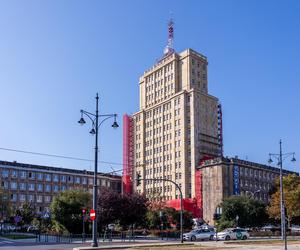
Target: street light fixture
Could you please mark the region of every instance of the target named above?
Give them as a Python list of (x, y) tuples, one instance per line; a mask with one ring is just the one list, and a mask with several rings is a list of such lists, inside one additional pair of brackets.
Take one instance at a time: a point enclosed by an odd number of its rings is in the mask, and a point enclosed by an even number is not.
[(269, 154), (269, 158), (268, 163), (270, 164), (273, 162), (272, 157), (276, 159), (278, 162), (278, 164), (276, 165), (280, 166), (280, 200), (281, 220), (281, 237), (283, 241), (284, 239), (285, 248), (283, 249), (287, 250), (287, 246), (286, 227), (286, 222), (285, 207), (284, 200), (283, 181), (283, 176), (282, 171), (283, 161), (289, 157), (289, 156), (293, 156), (291, 161), (294, 163), (296, 161), (295, 157), (295, 153), (282, 153), (282, 142), (281, 139), (279, 143), (280, 149), (280, 150), (279, 154), (275, 154), (271, 153)]
[[(103, 122), (109, 119), (110, 118), (114, 118), (114, 123), (113, 121), (112, 127), (115, 128), (119, 127), (119, 126), (116, 121), (117, 114), (109, 114), (99, 115), (98, 107), (99, 97), (97, 92), (96, 97), (96, 112), (95, 114), (84, 110), (80, 110), (81, 114), (81, 119), (77, 122), (81, 125), (84, 125), (86, 122), (83, 117), (84, 115), (90, 119), (92, 123), (92, 128), (90, 132), (90, 134), (95, 135), (95, 164), (94, 173), (93, 194), (93, 210), (97, 211), (97, 184), (98, 162), (98, 134), (99, 128)], [(93, 228), (92, 237), (92, 242), (91, 246), (94, 247), (98, 247), (97, 236), (97, 219), (93, 221), (93, 225), (92, 230)], [(99, 123), (99, 119), (103, 118)]]

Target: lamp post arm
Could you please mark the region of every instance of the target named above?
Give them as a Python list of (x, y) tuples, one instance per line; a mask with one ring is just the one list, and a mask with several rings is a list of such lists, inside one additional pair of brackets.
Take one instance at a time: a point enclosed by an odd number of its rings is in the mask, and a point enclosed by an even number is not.
[(93, 127), (95, 123), (95, 118), (92, 117), (97, 117), (95, 115), (86, 111), (82, 110), (80, 110), (80, 112), (91, 120)]
[[(98, 128), (102, 125), (102, 123), (110, 118), (115, 117), (113, 116), (108, 116), (105, 118), (99, 123)], [(103, 115), (102, 117), (104, 117)], [(100, 116), (99, 115), (99, 117), (100, 117)]]

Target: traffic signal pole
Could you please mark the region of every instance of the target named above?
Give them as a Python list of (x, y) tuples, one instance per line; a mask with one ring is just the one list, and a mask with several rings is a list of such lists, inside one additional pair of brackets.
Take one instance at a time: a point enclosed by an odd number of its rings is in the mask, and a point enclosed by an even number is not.
[(181, 243), (183, 243), (183, 201), (182, 203), (183, 199), (182, 191), (180, 187), (177, 183), (173, 181), (168, 179), (164, 179), (148, 178), (141, 178), (141, 176), (138, 172), (136, 175), (136, 186), (139, 186), (141, 184), (141, 180), (162, 181), (170, 182), (174, 184), (177, 189), (179, 190), (180, 194), (180, 229), (181, 239)]

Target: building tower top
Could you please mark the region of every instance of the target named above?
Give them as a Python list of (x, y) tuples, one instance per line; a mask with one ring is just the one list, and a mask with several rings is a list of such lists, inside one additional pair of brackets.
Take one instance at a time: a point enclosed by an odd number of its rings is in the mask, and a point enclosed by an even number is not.
[(168, 40), (167, 45), (164, 50), (164, 54), (165, 56), (174, 52), (173, 44), (174, 36), (174, 23), (172, 19), (172, 17), (168, 23)]

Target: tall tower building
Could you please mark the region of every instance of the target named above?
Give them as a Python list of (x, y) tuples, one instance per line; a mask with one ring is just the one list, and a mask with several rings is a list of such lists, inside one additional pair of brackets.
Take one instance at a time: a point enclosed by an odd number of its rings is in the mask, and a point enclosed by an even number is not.
[[(221, 155), (222, 143), (220, 139), (219, 107), (218, 99), (208, 93), (207, 57), (191, 49), (187, 49), (177, 54), (173, 48), (173, 21), (168, 24), (168, 44), (164, 51), (164, 55), (158, 62), (143, 73), (139, 80), (140, 106), (139, 111), (130, 116), (124, 116), (125, 125), (124, 130), (124, 169), (127, 175), (139, 173), (143, 179), (140, 186), (133, 185), (133, 189), (140, 193), (144, 193), (152, 199), (169, 201), (179, 198), (179, 191), (169, 182), (159, 181), (163, 178), (172, 180), (180, 185), (184, 198), (188, 199), (197, 197), (196, 169), (202, 159), (212, 158)], [(128, 175), (124, 179), (128, 189)], [(134, 175), (130, 179), (134, 182)], [(158, 179), (156, 181), (146, 179)]]

